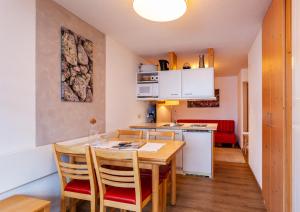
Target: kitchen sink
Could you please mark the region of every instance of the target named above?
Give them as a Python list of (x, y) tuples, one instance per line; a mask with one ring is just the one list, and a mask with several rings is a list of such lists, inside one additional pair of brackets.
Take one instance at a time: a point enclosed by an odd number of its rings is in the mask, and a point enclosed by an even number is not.
[(191, 124), (190, 127), (207, 127), (207, 124)]
[(169, 124), (165, 124), (161, 126), (166, 127), (180, 127), (184, 125), (182, 124), (175, 124), (173, 125)]

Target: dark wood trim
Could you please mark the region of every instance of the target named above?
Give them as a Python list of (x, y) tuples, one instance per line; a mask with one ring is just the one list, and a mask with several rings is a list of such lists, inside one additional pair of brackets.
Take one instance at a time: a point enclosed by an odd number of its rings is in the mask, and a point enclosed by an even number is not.
[(292, 0), (286, 0), (285, 7), (285, 29), (286, 33), (285, 37), (286, 41), (286, 64), (285, 92), (285, 96), (286, 124), (285, 122), (286, 127), (285, 136), (286, 134), (285, 152), (284, 175), (285, 180), (284, 188), (285, 196), (284, 207), (286, 212), (292, 211), (292, 83), (292, 26)]

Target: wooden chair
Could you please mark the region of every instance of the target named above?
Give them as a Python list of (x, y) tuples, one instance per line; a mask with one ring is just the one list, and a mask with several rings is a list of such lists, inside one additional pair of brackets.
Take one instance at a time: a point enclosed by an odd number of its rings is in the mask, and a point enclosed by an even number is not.
[(133, 138), (142, 139), (143, 137), (143, 131), (139, 130), (117, 130), (117, 138), (125, 137), (126, 138)]
[(148, 177), (140, 179), (138, 159), (136, 151), (114, 151), (92, 148), (92, 155), (95, 166), (96, 173), (100, 194), (100, 211), (102, 212), (106, 211), (106, 207), (118, 208), (122, 211), (127, 210), (140, 212), (145, 205), (152, 199), (152, 185), (151, 178)]
[(146, 135), (146, 139), (149, 140), (153, 139), (156, 140), (167, 140), (165, 139), (170, 140), (175, 140), (175, 132), (171, 131), (148, 131)]
[[(89, 146), (68, 147), (63, 145), (53, 144), (54, 155), (60, 179), (61, 189), (61, 211), (66, 211), (66, 198), (70, 198), (71, 202), (71, 212), (76, 208), (76, 201), (81, 200), (85, 200), (90, 201), (91, 205), (91, 211), (94, 212), (96, 211), (97, 193), (96, 179), (93, 166), (92, 159)], [(75, 162), (74, 158), (82, 158), (81, 163)]]
[[(163, 165), (165, 166), (160, 166), (160, 179), (162, 179), (162, 198), (163, 212), (165, 212), (166, 211), (167, 199), (168, 183), (170, 182), (171, 170), (171, 165)], [(146, 137), (147, 140), (152, 140), (150, 139), (159, 140), (175, 140), (175, 132), (171, 131), (148, 131)], [(142, 175), (150, 175), (151, 177), (151, 172), (143, 170), (142, 171)]]

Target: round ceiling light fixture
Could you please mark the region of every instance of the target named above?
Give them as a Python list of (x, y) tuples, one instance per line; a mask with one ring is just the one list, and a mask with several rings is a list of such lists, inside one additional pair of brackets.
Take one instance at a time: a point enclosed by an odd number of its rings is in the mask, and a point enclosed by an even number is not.
[(186, 0), (133, 0), (133, 7), (137, 14), (146, 19), (157, 22), (166, 22), (175, 20), (181, 17), (186, 12), (187, 6)]

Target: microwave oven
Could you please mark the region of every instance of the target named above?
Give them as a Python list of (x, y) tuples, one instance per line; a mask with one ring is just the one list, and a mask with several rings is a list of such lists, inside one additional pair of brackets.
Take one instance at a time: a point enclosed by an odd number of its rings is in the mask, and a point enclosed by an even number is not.
[(137, 97), (140, 98), (158, 98), (159, 92), (159, 87), (158, 83), (144, 83), (142, 84), (138, 84), (137, 87)]

